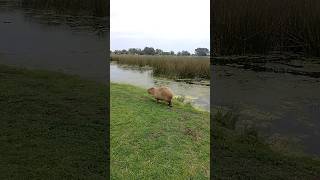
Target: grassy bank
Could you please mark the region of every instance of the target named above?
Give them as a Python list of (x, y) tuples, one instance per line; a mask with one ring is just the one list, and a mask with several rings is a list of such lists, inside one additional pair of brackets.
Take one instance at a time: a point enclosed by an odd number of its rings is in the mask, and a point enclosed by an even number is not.
[[(171, 110), (163, 103), (157, 104), (151, 97), (147, 95), (146, 90), (129, 85), (117, 84), (111, 84), (111, 173), (112, 179), (149, 179), (153, 178), (166, 179), (208, 179), (209, 167), (209, 149), (208, 145), (209, 141), (209, 114), (195, 111), (192, 107), (174, 102), (174, 106)], [(232, 115), (228, 114), (213, 112), (213, 128), (211, 132), (211, 145), (213, 152), (211, 162), (213, 166), (211, 170), (215, 179), (310, 179), (320, 177), (320, 160), (301, 155), (286, 155), (274, 151), (257, 135), (256, 131), (250, 129), (236, 130), (234, 125), (236, 121)]]
[(213, 112), (213, 127), (211, 138), (213, 156), (211, 160), (213, 167), (212, 172), (215, 179), (271, 179), (269, 180), (278, 179), (318, 179), (320, 176), (320, 159), (313, 159), (305, 155), (300, 154), (275, 152), (270, 146), (266, 144), (262, 138), (258, 136), (257, 132), (251, 128), (247, 128), (239, 130), (236, 130), (234, 125), (237, 121), (235, 116), (230, 113)]
[(159, 56), (137, 55), (112, 55), (112, 61), (116, 61), (117, 63), (122, 64), (133, 65), (142, 67), (144, 66), (148, 66), (152, 67), (154, 76), (160, 76), (170, 78), (199, 78), (210, 79), (210, 61), (208, 57), (176, 56)]
[[(82, 80), (76, 77), (51, 72), (19, 69), (6, 66), (0, 66), (0, 129), (0, 179), (106, 179), (106, 158), (107, 154), (106, 143), (106, 127), (107, 123), (105, 111), (108, 88), (104, 85), (89, 81)], [(111, 174), (113, 179), (187, 179), (191, 177), (195, 179), (208, 179), (209, 173), (209, 113), (196, 111), (190, 106), (174, 101), (172, 110), (162, 103), (157, 104), (143, 89), (127, 85), (111, 84)], [(248, 130), (240, 132), (234, 129), (234, 122), (230, 116), (216, 115), (213, 122), (213, 127), (211, 135), (213, 172), (215, 179), (317, 179), (320, 175), (320, 160), (305, 157), (286, 156), (273, 151), (252, 131)]]
[(174, 100), (173, 104), (172, 110), (164, 103), (157, 104), (147, 93), (145, 89), (141, 89), (133, 86), (111, 83), (111, 121), (110, 125), (111, 147), (111, 179), (208, 179), (209, 175), (209, 113), (196, 111), (190, 106), (184, 106)]
[(106, 160), (107, 156), (106, 141), (106, 117), (105, 112), (106, 108), (107, 88), (105, 85), (98, 84), (94, 82), (82, 80), (76, 77), (61, 74), (42, 71), (18, 69), (11, 67), (0, 65), (0, 72), (0, 150), (0, 179), (106, 179)]

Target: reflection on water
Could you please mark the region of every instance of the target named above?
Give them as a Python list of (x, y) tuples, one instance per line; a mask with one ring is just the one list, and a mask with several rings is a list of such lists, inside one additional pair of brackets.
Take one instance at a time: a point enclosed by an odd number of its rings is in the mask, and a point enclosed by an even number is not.
[(32, 68), (36, 68), (45, 69), (80, 75), (81, 76), (87, 78), (105, 82), (107, 75), (106, 69), (107, 65), (106, 61), (107, 37), (106, 21), (99, 17), (82, 17), (59, 14), (53, 14), (47, 11), (42, 11), (30, 9), (23, 9), (1, 1), (0, 6), (0, 37), (1, 41), (0, 46), (0, 64), (6, 64)]
[(153, 86), (164, 85), (170, 87), (173, 91), (175, 95), (181, 96), (185, 97), (185, 101), (191, 103), (192, 105), (201, 109), (209, 111), (210, 107), (210, 86), (205, 86), (189, 84), (181, 82), (176, 82), (171, 80), (160, 78), (153, 77), (151, 74), (151, 70), (146, 70), (136, 69), (129, 67), (120, 66), (114, 63), (110, 63), (110, 78), (111, 82), (123, 83), (130, 84), (142, 87), (147, 89)]
[(278, 135), (285, 136), (295, 140), (299, 143), (305, 145), (305, 152), (320, 155), (320, 145), (319, 141), (320, 137), (320, 98), (319, 94), (320, 90), (320, 78), (315, 78), (285, 73), (261, 72), (256, 72), (233, 67), (221, 66), (214, 66), (213, 84), (214, 90), (213, 98), (214, 100), (214, 107), (218, 106), (229, 107), (239, 112), (242, 122), (252, 122), (264, 133), (270, 137)]

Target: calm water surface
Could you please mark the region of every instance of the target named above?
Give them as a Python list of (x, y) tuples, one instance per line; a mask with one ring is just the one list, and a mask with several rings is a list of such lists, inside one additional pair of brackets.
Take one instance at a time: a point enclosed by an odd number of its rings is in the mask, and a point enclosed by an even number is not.
[(143, 70), (136, 68), (125, 66), (121, 66), (115, 63), (110, 63), (110, 78), (111, 82), (122, 83), (129, 84), (141, 87), (146, 89), (153, 86), (164, 85), (170, 87), (173, 91), (175, 95), (182, 96), (185, 98), (185, 102), (190, 102), (194, 106), (200, 109), (208, 111), (210, 110), (210, 87), (208, 86), (188, 84), (183, 82), (176, 82), (168, 79), (158, 78), (152, 76), (152, 70)]
[(42, 11), (31, 9), (23, 9), (9, 4), (4, 1), (0, 1), (0, 64), (5, 64), (31, 68), (35, 68), (51, 70), (74, 74), (87, 78), (106, 82), (107, 74), (106, 70), (107, 66), (106, 60), (107, 38), (106, 19), (97, 17), (85, 17), (57, 14), (47, 11)]
[[(226, 107), (240, 114), (241, 123), (249, 123), (253, 124), (262, 132), (270, 138), (277, 137), (285, 137), (290, 141), (299, 145), (303, 145), (303, 150), (308, 153), (320, 155), (320, 78), (314, 78), (306, 76), (296, 75), (284, 73), (262, 72), (257, 72), (250, 70), (246, 70), (238, 68), (225, 66), (214, 66), (213, 79), (213, 85), (214, 89), (213, 98), (214, 102), (212, 107)], [(320, 71), (319, 67), (316, 71)]]

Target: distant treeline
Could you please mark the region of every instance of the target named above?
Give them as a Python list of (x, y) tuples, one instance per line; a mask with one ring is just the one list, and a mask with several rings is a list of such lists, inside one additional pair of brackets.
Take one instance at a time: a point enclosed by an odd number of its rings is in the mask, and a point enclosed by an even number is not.
[(102, 17), (106, 17), (107, 15), (108, 10), (110, 9), (110, 5), (107, 0), (20, 0), (22, 7), (29, 7), (39, 9), (47, 9), (54, 10), (59, 12), (76, 14), (89, 15)]
[(180, 51), (176, 53), (173, 51), (167, 52), (160, 49), (155, 49), (152, 47), (145, 47), (143, 50), (139, 48), (129, 48), (127, 51), (126, 49), (120, 50), (115, 50), (114, 52), (110, 51), (110, 52), (118, 55), (122, 54), (141, 55), (168, 55), (187, 56), (193, 55), (197, 56), (208, 56), (209, 54), (209, 49), (207, 48), (196, 48), (195, 50), (195, 54), (191, 54), (190, 52), (186, 51)]
[(265, 54), (271, 51), (284, 52), (290, 52), (301, 53), (307, 56), (320, 56), (320, 0), (230, 0), (215, 0), (213, 12), (213, 30), (211, 31), (213, 36), (213, 53), (220, 55), (251, 54)]

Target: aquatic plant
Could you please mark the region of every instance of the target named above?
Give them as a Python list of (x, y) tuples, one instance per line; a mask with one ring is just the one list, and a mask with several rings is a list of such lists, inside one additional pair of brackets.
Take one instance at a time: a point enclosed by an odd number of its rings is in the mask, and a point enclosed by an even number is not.
[(219, 55), (256, 54), (265, 54), (271, 51), (285, 52), (290, 51), (302, 53), (309, 56), (320, 56), (320, 1), (316, 0), (284, 0), (280, 1), (276, 0), (215, 0), (213, 12), (213, 25), (214, 29), (212, 32), (213, 41), (212, 42), (213, 52)]
[(180, 56), (159, 56), (137, 55), (112, 55), (112, 61), (115, 61), (120, 64), (123, 64), (139, 66), (141, 67), (148, 66), (152, 67), (153, 71), (153, 75), (165, 77), (170, 78), (195, 78), (210, 79), (210, 60), (208, 57)]

